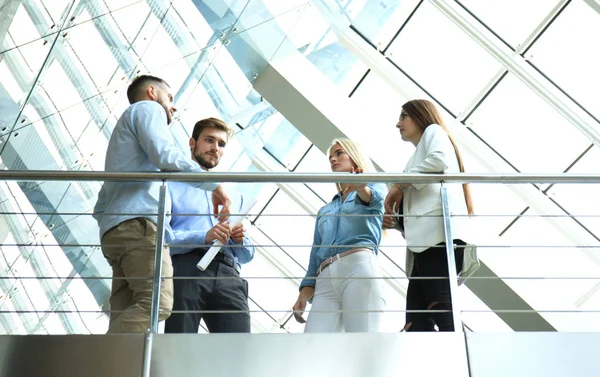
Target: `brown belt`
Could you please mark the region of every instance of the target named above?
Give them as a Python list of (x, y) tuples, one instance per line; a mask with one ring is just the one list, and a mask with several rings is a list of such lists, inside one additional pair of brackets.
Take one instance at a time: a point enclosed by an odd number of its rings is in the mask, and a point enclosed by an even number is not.
[(357, 249), (353, 249), (347, 250), (334, 256), (330, 256), (329, 258), (324, 260), (320, 266), (317, 272), (317, 276), (328, 266), (337, 260), (341, 260), (340, 259), (357, 252), (364, 251), (368, 251), (372, 253), (373, 252), (371, 249), (365, 248), (355, 248)]

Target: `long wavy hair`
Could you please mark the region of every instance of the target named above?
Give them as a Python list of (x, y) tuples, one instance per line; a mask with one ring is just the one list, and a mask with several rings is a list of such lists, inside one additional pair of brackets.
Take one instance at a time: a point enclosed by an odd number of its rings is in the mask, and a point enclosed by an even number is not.
[[(430, 101), (422, 99), (417, 99), (406, 102), (402, 107), (403, 111), (424, 131), (430, 124), (437, 124), (441, 126), (447, 134), (452, 144), (459, 164), (460, 172), (465, 172), (463, 161), (460, 152), (451, 133), (445, 124), (439, 111), (435, 105)], [(469, 184), (464, 183), (463, 186), (464, 195), (469, 215), (474, 214), (474, 208), (471, 196), (470, 188)]]

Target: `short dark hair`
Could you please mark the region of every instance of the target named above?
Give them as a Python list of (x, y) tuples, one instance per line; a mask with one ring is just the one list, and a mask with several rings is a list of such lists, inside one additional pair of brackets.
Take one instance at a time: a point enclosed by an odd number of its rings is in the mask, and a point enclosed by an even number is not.
[(132, 81), (127, 90), (127, 97), (130, 104), (132, 104), (138, 101), (142, 93), (149, 85), (156, 84), (161, 84), (170, 87), (168, 83), (164, 80), (160, 78), (154, 76), (148, 75), (139, 75)]
[(226, 132), (228, 140), (233, 136), (233, 130), (222, 120), (215, 118), (210, 118), (202, 119), (195, 124), (192, 135), (192, 138), (197, 141), (200, 135), (204, 129), (208, 128), (212, 128)]

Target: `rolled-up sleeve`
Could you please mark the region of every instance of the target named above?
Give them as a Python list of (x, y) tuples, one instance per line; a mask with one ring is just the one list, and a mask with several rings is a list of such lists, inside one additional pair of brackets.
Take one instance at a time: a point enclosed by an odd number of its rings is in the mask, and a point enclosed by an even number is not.
[[(319, 265), (318, 260), (317, 253), (322, 241), (318, 228), (317, 224), (315, 224), (315, 230), (313, 240), (313, 244), (310, 255), (309, 264), (305, 277), (302, 281), (299, 288), (300, 290), (306, 286), (316, 287), (316, 277)], [(317, 221), (318, 223), (318, 216)]]
[(233, 246), (231, 250), (237, 259), (240, 264), (244, 264), (250, 262), (253, 258), (255, 253), (255, 249), (249, 238), (246, 236), (241, 244), (236, 243), (230, 239), (228, 243)]
[(380, 183), (371, 183), (367, 185), (371, 191), (371, 199), (367, 207), (372, 208), (382, 207), (384, 201), (387, 194), (387, 189), (385, 185)]

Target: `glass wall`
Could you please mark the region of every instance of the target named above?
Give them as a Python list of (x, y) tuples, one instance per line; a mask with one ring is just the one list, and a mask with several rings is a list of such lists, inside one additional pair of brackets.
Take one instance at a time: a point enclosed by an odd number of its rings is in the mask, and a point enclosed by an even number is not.
[[(515, 1), (288, 0), (127, 0), (24, 0), (7, 2), (0, 10), (0, 164), (4, 170), (103, 170), (106, 145), (118, 118), (128, 105), (125, 94), (129, 81), (138, 74), (148, 73), (165, 78), (173, 88), (178, 114), (170, 130), (185, 151), (194, 122), (212, 116), (226, 120), (236, 131), (218, 171), (328, 172), (327, 156), (298, 127), (289, 121), (254, 88), (255, 81), (271, 63), (299, 53), (360, 110), (370, 116), (368, 132), (381, 138), (368, 145), (374, 161), (385, 171), (400, 172), (413, 150), (401, 141), (394, 128), (404, 97), (387, 77), (374, 69), (366, 53), (378, 53), (408, 84), (407, 88), (435, 101), (443, 109), (446, 120), (459, 137), (470, 172), (598, 173), (600, 110), (595, 89), (600, 85), (599, 14), (584, 1), (543, 0), (530, 5)], [(106, 329), (110, 279), (111, 272), (98, 246), (98, 227), (90, 215), (100, 186), (98, 182), (8, 182), (0, 182), (0, 257), (0, 334), (45, 333), (103, 333)], [(502, 186), (474, 185), (482, 262), (558, 331), (600, 331), (597, 315), (573, 322), (573, 314), (553, 310), (600, 309), (597, 281), (582, 278), (600, 275), (600, 260), (594, 247), (600, 246), (600, 210), (591, 185)], [(241, 184), (236, 187), (255, 203), (248, 217), (251, 222), (250, 236), (258, 246), (255, 259), (243, 267), (242, 274), (249, 279), (253, 332), (301, 332), (303, 327), (290, 318), (300, 279), (306, 272), (316, 211), (335, 194), (334, 184)], [(401, 235), (390, 232), (382, 240), (380, 260), (386, 276), (389, 312), (385, 320), (386, 331), (401, 330), (407, 281), (404, 272), (405, 243)], [(494, 313), (482, 313), (490, 307), (469, 289), (461, 288), (466, 327), (476, 331), (511, 331), (511, 327)], [(366, 52), (347, 44), (350, 33), (365, 43)], [(284, 277), (274, 290), (271, 277)]]

